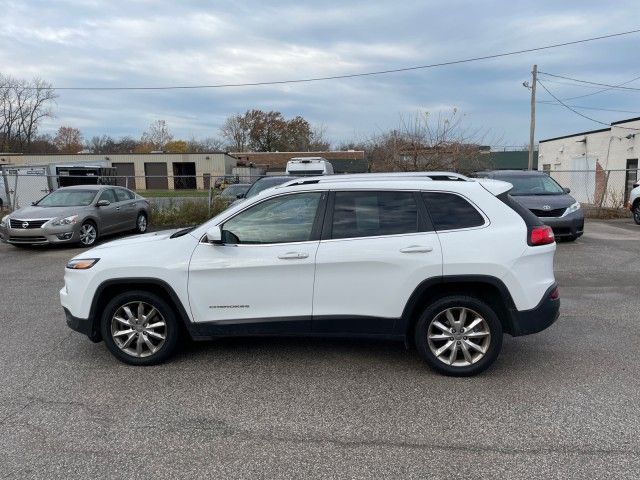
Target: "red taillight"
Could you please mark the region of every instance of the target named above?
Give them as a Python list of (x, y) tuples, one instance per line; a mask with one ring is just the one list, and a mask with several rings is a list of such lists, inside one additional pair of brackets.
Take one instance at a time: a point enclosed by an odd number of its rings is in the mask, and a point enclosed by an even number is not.
[(554, 237), (553, 230), (547, 224), (542, 226), (534, 227), (530, 233), (529, 241), (529, 245), (534, 246), (544, 245), (554, 243), (555, 239)]
[(550, 295), (551, 300), (555, 300), (559, 299), (560, 296), (558, 288), (557, 287), (553, 289)]

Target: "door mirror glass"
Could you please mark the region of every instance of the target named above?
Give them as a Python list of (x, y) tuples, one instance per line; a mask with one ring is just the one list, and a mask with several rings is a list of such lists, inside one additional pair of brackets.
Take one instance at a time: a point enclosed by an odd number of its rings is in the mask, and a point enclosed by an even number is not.
[(107, 200), (99, 200), (96, 204), (97, 207), (105, 207), (110, 205), (110, 202)]
[(206, 235), (207, 241), (212, 244), (222, 244), (222, 232), (220, 227), (216, 225), (211, 228), (207, 230)]

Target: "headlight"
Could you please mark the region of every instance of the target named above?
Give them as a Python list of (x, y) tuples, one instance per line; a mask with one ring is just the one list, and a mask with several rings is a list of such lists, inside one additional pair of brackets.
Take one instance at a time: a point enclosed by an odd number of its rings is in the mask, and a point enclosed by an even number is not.
[(575, 202), (575, 203), (569, 206), (566, 210), (564, 214), (565, 215), (567, 215), (576, 211), (580, 209), (581, 207), (580, 203), (579, 202)]
[(81, 270), (88, 269), (94, 266), (99, 260), (98, 258), (92, 258), (90, 259), (73, 259), (66, 264), (66, 268), (71, 269), (77, 269)]
[(2, 218), (0, 221), (0, 226), (2, 227), (6, 227), (9, 219), (9, 215), (7, 215), (3, 217)]
[(71, 225), (76, 223), (78, 218), (78, 215), (73, 215), (68, 217), (62, 218), (58, 218), (54, 219), (51, 223), (51, 225), (56, 226)]

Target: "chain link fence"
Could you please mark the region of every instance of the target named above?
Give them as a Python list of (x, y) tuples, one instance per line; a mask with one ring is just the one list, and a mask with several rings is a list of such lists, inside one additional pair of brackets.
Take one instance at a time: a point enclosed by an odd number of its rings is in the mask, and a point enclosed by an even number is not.
[[(207, 174), (199, 176), (125, 176), (103, 175), (51, 175), (43, 174), (39, 171), (25, 173), (17, 170), (3, 169), (0, 173), (0, 209), (6, 212), (31, 205), (50, 192), (62, 187), (74, 185), (99, 184), (122, 186), (130, 189), (149, 200), (152, 205), (159, 210), (173, 208), (184, 203), (205, 205), (211, 214), (213, 204), (218, 209), (220, 205), (231, 203), (246, 192), (253, 183), (266, 176), (242, 175), (213, 176)], [(638, 179), (638, 170), (552, 170), (546, 172), (562, 186), (571, 190), (571, 195), (588, 208), (616, 210), (623, 211), (629, 198), (629, 193)]]

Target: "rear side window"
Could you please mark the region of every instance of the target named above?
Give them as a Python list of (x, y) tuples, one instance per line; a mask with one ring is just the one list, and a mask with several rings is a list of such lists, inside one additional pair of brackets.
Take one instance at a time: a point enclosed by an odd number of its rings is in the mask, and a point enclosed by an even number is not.
[(129, 191), (122, 189), (117, 188), (119, 189), (115, 189), (116, 195), (118, 201), (125, 201), (133, 199), (132, 195)]
[(413, 192), (383, 191), (366, 191), (364, 192), (336, 192), (335, 197), (332, 228), (332, 238), (337, 239), (402, 234), (419, 232), (418, 210)]
[(479, 213), (477, 209), (466, 200), (458, 195), (450, 193), (440, 192), (423, 192), (422, 195), (434, 226), (434, 230), (449, 230), (469, 228), (481, 226), (485, 223), (483, 216)]

